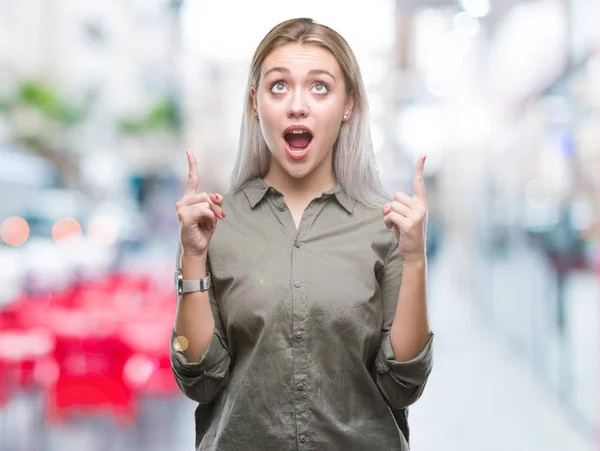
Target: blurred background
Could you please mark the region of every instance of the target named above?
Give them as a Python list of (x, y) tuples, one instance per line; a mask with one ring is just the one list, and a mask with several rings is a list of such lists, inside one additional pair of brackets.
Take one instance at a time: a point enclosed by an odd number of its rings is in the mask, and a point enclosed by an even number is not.
[(306, 15), (337, 30), (349, 41), (360, 62), (370, 101), (373, 141), (381, 173), (389, 192), (411, 191), (416, 156), (427, 153), (429, 293), (432, 328), (436, 334), (435, 366), (426, 392), (410, 413), (414, 451), (598, 450), (600, 291), (599, 279), (600, 123), (600, 0), (403, 0), (275, 2), (271, 0), (206, 2), (177, 0), (0, 0), (0, 450), (192, 450), (194, 441), (193, 404), (176, 389), (169, 365), (168, 342), (176, 308), (172, 283), (178, 227), (174, 204), (182, 195), (187, 173), (185, 149), (193, 151), (199, 163), (202, 191), (225, 192), (235, 156), (250, 58), (261, 38), (280, 20)]

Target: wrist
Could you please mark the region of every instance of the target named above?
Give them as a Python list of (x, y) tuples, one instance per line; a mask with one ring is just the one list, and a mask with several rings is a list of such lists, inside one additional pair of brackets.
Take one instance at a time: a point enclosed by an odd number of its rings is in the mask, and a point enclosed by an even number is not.
[(417, 256), (412, 256), (403, 258), (403, 268), (425, 269), (427, 265), (427, 258), (425, 254)]
[(192, 280), (204, 278), (206, 274), (206, 265), (207, 258), (206, 254), (202, 255), (187, 255), (183, 254), (181, 262), (181, 269), (182, 275), (185, 280)]

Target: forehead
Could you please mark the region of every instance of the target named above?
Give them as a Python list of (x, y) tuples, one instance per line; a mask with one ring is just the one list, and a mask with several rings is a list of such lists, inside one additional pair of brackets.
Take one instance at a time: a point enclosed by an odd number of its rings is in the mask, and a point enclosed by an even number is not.
[(263, 62), (261, 70), (262, 74), (275, 67), (285, 68), (293, 74), (304, 75), (312, 70), (326, 70), (330, 72), (338, 78), (342, 72), (340, 67), (335, 57), (329, 50), (314, 44), (305, 44), (293, 43), (278, 47), (269, 54)]

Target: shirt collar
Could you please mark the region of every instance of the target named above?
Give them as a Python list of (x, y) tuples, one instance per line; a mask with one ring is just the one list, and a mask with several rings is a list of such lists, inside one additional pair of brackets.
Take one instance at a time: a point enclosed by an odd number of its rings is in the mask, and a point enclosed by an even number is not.
[[(254, 208), (264, 197), (269, 190), (271, 190), (275, 193), (282, 194), (277, 190), (269, 185), (260, 177), (256, 177), (245, 184), (242, 188), (250, 204), (251, 208)], [(352, 213), (354, 208), (355, 200), (346, 193), (338, 183), (333, 187), (323, 193), (321, 197), (328, 195), (334, 195), (339, 203), (348, 213)]]

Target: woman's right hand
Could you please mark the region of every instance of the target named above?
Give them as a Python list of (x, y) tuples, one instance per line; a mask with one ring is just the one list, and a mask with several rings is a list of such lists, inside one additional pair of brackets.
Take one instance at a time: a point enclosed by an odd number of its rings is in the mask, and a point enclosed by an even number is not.
[(176, 204), (176, 209), (180, 225), (180, 237), (184, 255), (192, 257), (205, 258), (207, 254), (208, 244), (216, 229), (217, 219), (223, 219), (225, 215), (220, 208), (224, 198), (216, 193), (196, 193), (199, 177), (199, 172), (195, 158), (191, 152), (186, 151), (189, 167), (189, 176), (187, 186), (184, 195)]

